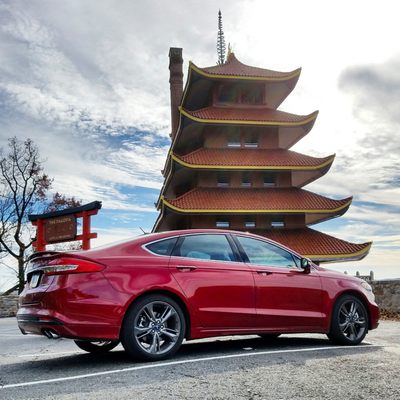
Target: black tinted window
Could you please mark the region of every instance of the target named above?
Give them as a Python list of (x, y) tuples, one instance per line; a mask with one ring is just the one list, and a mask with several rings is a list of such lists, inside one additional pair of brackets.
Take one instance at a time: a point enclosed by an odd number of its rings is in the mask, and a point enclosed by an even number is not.
[(236, 261), (231, 247), (225, 235), (219, 235), (193, 235), (184, 237), (177, 255), (181, 257), (195, 258), (207, 260)]
[(248, 259), (251, 264), (263, 265), (280, 267), (297, 268), (294, 258), (291, 253), (281, 248), (270, 243), (255, 239), (239, 236), (237, 238), (242, 246), (247, 255)]
[(175, 244), (177, 240), (177, 238), (168, 238), (170, 239), (166, 239), (151, 243), (145, 246), (148, 250), (154, 253), (159, 255), (170, 256)]

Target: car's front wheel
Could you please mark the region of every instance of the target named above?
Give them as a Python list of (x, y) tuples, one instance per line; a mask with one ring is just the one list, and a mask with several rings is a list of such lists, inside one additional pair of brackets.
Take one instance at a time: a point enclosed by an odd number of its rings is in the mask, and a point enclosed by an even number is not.
[(103, 354), (108, 352), (116, 347), (119, 343), (119, 341), (87, 341), (75, 340), (75, 344), (81, 349), (90, 353), (99, 354)]
[(139, 300), (128, 312), (124, 320), (121, 333), (121, 341), (126, 351), (134, 358), (149, 361), (161, 360), (171, 356), (176, 353), (181, 345), (185, 335), (186, 327), (185, 318), (181, 307), (172, 299), (163, 295), (149, 295)]
[(368, 313), (363, 303), (356, 297), (352, 295), (344, 295), (338, 299), (335, 305), (332, 316), (331, 329), (328, 336), (334, 343), (345, 345), (357, 345), (363, 340), (368, 331)]

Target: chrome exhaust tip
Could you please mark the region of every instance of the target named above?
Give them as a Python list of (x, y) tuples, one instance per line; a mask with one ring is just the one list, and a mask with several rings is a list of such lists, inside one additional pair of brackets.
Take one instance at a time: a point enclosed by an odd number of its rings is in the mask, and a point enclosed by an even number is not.
[(56, 339), (60, 338), (60, 335), (59, 335), (55, 332), (49, 329), (45, 329), (41, 332), (49, 339)]

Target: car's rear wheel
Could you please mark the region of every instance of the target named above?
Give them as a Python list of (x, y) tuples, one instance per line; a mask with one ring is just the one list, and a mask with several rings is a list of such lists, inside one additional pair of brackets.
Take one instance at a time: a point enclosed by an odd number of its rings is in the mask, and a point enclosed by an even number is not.
[(164, 359), (171, 356), (176, 353), (181, 345), (185, 335), (186, 326), (184, 314), (180, 306), (172, 299), (163, 295), (150, 295), (141, 299), (130, 309), (125, 317), (121, 333), (121, 341), (126, 351), (134, 358), (148, 361)]
[(103, 354), (108, 352), (118, 346), (119, 342), (120, 341), (87, 341), (75, 340), (75, 344), (81, 349), (90, 353), (99, 354)]
[(368, 313), (363, 303), (356, 297), (352, 295), (344, 295), (337, 300), (332, 316), (331, 329), (328, 336), (334, 343), (345, 345), (357, 345), (363, 340), (368, 331)]

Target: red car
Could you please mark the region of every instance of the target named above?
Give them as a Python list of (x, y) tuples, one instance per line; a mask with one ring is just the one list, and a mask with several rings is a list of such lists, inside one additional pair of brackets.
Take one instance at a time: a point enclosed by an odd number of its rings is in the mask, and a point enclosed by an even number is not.
[(122, 243), (91, 250), (67, 253), (47, 252), (33, 254), (28, 266), (26, 286), (20, 297), (20, 306), (17, 317), (21, 332), (57, 337), (73, 338), (80, 348), (90, 352), (103, 352), (113, 349), (120, 341), (130, 355), (143, 360), (159, 360), (170, 356), (178, 350), (183, 340), (235, 334), (257, 334), (270, 338), (276, 337), (282, 333), (325, 333), (333, 342), (348, 345), (356, 345), (362, 341), (369, 329), (377, 329), (379, 314), (370, 285), (360, 279), (324, 269), (277, 243), (259, 236), (241, 232), (217, 230), (187, 230), (150, 234)]

